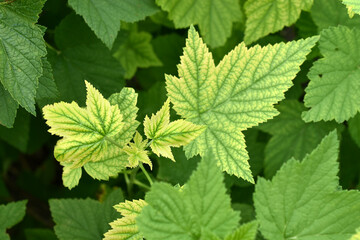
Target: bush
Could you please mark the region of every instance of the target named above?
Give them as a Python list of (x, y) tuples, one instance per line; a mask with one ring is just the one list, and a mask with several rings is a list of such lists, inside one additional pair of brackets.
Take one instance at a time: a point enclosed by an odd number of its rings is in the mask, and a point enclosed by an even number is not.
[(321, 240), (354, 240), (360, 238), (360, 47), (360, 4), (352, 0), (224, 0), (101, 0), (0, 0), (0, 154), (1, 158), (0, 201), (0, 239), (120, 240), (124, 239), (141, 240), (278, 240), (282, 239)]

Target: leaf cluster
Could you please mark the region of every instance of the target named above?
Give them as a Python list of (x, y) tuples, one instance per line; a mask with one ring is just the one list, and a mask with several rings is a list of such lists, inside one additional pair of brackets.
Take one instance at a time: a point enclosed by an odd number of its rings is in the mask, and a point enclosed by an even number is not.
[(29, 240), (145, 240), (357, 240), (360, 232), (360, 5), (357, 0), (96, 0), (0, 0), (0, 239)]

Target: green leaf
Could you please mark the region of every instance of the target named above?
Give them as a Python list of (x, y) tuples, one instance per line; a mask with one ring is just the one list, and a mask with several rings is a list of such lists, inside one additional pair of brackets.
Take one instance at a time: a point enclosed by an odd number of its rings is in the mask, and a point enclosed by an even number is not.
[(172, 152), (177, 162), (169, 161), (167, 158), (161, 157), (158, 158), (159, 168), (157, 175), (157, 179), (168, 182), (174, 185), (178, 184), (183, 185), (189, 178), (192, 172), (194, 171), (200, 160), (200, 156), (196, 156), (191, 159), (187, 159), (184, 152), (182, 148), (173, 148)]
[(52, 65), (55, 81), (60, 93), (60, 99), (64, 101), (76, 101), (82, 106), (85, 102), (86, 93), (84, 80), (87, 80), (103, 93), (105, 97), (109, 97), (112, 93), (120, 91), (124, 85), (124, 72), (122, 67), (112, 56), (110, 50), (105, 47), (86, 24), (81, 17), (71, 14), (65, 17), (55, 31), (55, 39), (56, 45), (60, 48), (60, 52), (49, 51), (48, 58)]
[(103, 235), (105, 236), (103, 240), (110, 240), (114, 239), (121, 240), (143, 240), (143, 235), (139, 232), (138, 227), (136, 224), (135, 218), (140, 215), (141, 210), (142, 211), (143, 207), (147, 205), (145, 201), (140, 199), (140, 200), (126, 201), (115, 206), (114, 207), (123, 217), (116, 220), (110, 223), (112, 229)]
[[(2, 4), (0, 10), (0, 22), (2, 26), (0, 33), (0, 81), (16, 102), (17, 102), (29, 112), (35, 115), (35, 104), (36, 90), (38, 86), (38, 80), (42, 73), (42, 65), (41, 58), (46, 55), (45, 43), (43, 39), (43, 32), (39, 27), (35, 25), (44, 2), (43, 0), (21, 0), (8, 4)], [(15, 108), (11, 107), (6, 111), (13, 112)]]
[(52, 217), (56, 225), (55, 225), (54, 229), (57, 236), (60, 240), (67, 240), (71, 239), (82, 240), (97, 240), (102, 239), (104, 233), (108, 231), (110, 227), (108, 223), (120, 216), (113, 208), (114, 205), (124, 200), (121, 190), (115, 190), (109, 195), (103, 203), (101, 203), (92, 199), (50, 199), (49, 202)]
[(225, 44), (227, 38), (230, 37), (233, 23), (241, 19), (241, 13), (239, 3), (237, 0), (225, 0), (221, 1), (203, 0), (156, 0), (156, 2), (161, 8), (169, 13), (169, 18), (173, 20), (176, 28), (183, 28), (188, 27), (193, 24), (198, 24), (202, 35), (207, 43), (213, 48), (221, 46)]
[(224, 239), (226, 240), (255, 240), (257, 232), (258, 227), (258, 223), (257, 221), (253, 221), (242, 225), (233, 233), (229, 235)]
[(28, 228), (23, 232), (25, 232), (26, 240), (57, 240), (57, 238), (55, 234), (52, 230), (48, 229), (36, 228)]
[(195, 139), (205, 130), (205, 126), (199, 126), (181, 119), (170, 123), (170, 99), (167, 99), (162, 108), (154, 115), (153, 114), (150, 120), (146, 115), (144, 122), (144, 131), (146, 136), (150, 139), (152, 139), (150, 146), (153, 152), (159, 156), (161, 155), (175, 161), (170, 147), (179, 147), (188, 144)]
[(358, 61), (354, 60), (360, 58), (360, 51), (357, 47), (360, 42), (360, 30), (356, 29), (350, 29), (343, 26), (327, 28), (321, 32), (321, 37), (319, 43), (320, 52), (325, 57), (315, 62), (308, 75), (310, 82), (308, 86), (305, 90), (306, 92), (304, 100), (305, 106), (311, 109), (303, 114), (303, 119), (307, 122), (325, 120), (325, 121), (334, 120), (340, 123), (353, 117), (360, 109), (360, 77), (360, 71)]
[(0, 83), (0, 109), (2, 109), (0, 112), (0, 124), (6, 127), (10, 128), (13, 126), (15, 119), (18, 107), (18, 103), (12, 98), (9, 92), (5, 90), (3, 86)]
[(85, 86), (83, 82), (86, 79), (107, 96), (114, 92), (119, 91), (124, 85), (123, 72), (119, 63), (111, 56), (110, 52), (105, 51), (102, 47), (97, 44), (91, 45), (83, 45), (72, 48), (67, 48), (59, 55), (53, 56), (52, 60), (55, 80), (61, 95), (61, 99), (68, 101), (77, 100), (75, 101), (83, 102), (85, 97)]
[(360, 148), (360, 113), (358, 113), (355, 117), (351, 118), (348, 122), (349, 131), (351, 136), (353, 139), (357, 144)]
[(120, 29), (120, 21), (131, 22), (135, 22), (143, 19), (147, 16), (151, 15), (158, 11), (158, 9), (152, 0), (121, 0), (123, 1), (105, 0), (100, 1), (94, 0), (69, 0), (69, 4), (79, 15), (83, 16), (86, 22), (95, 33), (104, 43), (110, 50), (116, 38), (117, 34)]
[(305, 123), (301, 118), (301, 113), (306, 109), (302, 104), (295, 100), (285, 100), (278, 105), (277, 108), (281, 114), (258, 127), (261, 129), (273, 135), (273, 136), (268, 143), (265, 150), (265, 166), (264, 173), (267, 178), (272, 177), (281, 166), (281, 165), (292, 157), (296, 159), (300, 159), (304, 158), (306, 154), (310, 153), (330, 131), (337, 127), (337, 123), (326, 123), (322, 122), (316, 123)]
[(297, 160), (293, 159), (284, 164), (271, 181), (260, 178), (255, 188), (254, 201), (257, 217), (260, 224), (260, 229), (265, 238), (272, 240), (288, 239), (311, 240), (328, 240), (326, 239), (339, 240), (348, 239), (354, 232), (360, 221), (360, 195), (359, 191), (350, 191), (340, 190), (337, 174), (338, 170), (338, 165), (337, 161), (339, 142), (337, 138), (336, 130), (327, 135), (318, 146), (311, 154), (306, 156), (301, 163)]
[[(153, 91), (156, 97), (151, 99), (151, 101), (147, 101), (140, 109), (140, 110), (144, 107), (143, 111), (149, 114), (153, 113), (161, 107), (166, 98), (165, 94), (165, 98), (158, 95), (159, 90), (165, 90), (165, 87), (161, 86), (164, 81), (149, 81), (149, 79), (158, 80), (164, 80), (164, 73), (172, 74), (176, 74), (177, 71), (176, 66), (178, 63), (179, 56), (182, 54), (183, 48), (185, 44), (185, 38), (175, 33), (170, 34), (162, 35), (154, 38), (151, 42), (155, 53), (162, 63), (162, 66), (154, 67), (143, 69), (139, 69), (136, 74), (137, 80), (139, 80), (144, 88), (149, 89), (149, 90), (143, 92), (147, 95), (152, 95)], [(146, 106), (151, 105), (158, 106), (155, 108), (153, 107), (151, 112)], [(158, 89), (155, 94), (155, 88)], [(143, 114), (139, 114), (140, 118)], [(160, 85), (156, 88), (155, 85)], [(139, 93), (139, 98), (141, 95)]]
[(349, 16), (352, 17), (354, 16), (354, 13), (359, 14), (360, 14), (360, 2), (356, 0), (342, 0), (342, 1), (346, 6), (348, 8)]
[(311, 10), (311, 14), (312, 18), (317, 26), (319, 31), (320, 31), (331, 26), (337, 27), (335, 26), (342, 25), (347, 26), (351, 28), (360, 26), (360, 16), (357, 15), (352, 18), (349, 18), (346, 8), (341, 2), (340, 0), (315, 0), (313, 6)]
[(125, 78), (129, 79), (133, 77), (138, 67), (143, 68), (154, 66), (161, 66), (162, 64), (160, 60), (157, 57), (153, 50), (151, 43), (151, 34), (145, 32), (141, 32), (131, 31), (125, 41), (114, 51), (113, 56), (119, 61), (126, 71)]
[(0, 127), (0, 138), (15, 148), (19, 150), (24, 153), (26, 152), (28, 144), (29, 139), (30, 127), (30, 116), (27, 112), (22, 109), (18, 112), (13, 128), (8, 128), (1, 126)]
[(279, 0), (249, 0), (244, 4), (245, 11), (247, 18), (244, 41), (247, 45), (271, 33), (274, 33), (282, 29), (286, 26), (289, 26), (296, 22), (296, 21), (300, 16), (302, 10), (310, 10), (313, 0), (291, 0), (287, 1)]
[[(50, 127), (49, 132), (63, 137), (55, 146), (54, 154), (57, 160), (65, 166), (73, 170), (88, 164), (104, 163), (109, 161), (110, 165), (115, 165), (114, 161), (118, 163), (111, 168), (105, 164), (94, 173), (90, 170), (95, 167), (93, 166), (84, 169), (94, 178), (106, 179), (110, 176), (114, 176), (127, 164), (124, 158), (125, 153), (121, 153), (121, 149), (129, 140), (128, 135), (135, 131), (134, 126), (138, 124), (132, 117), (137, 114), (133, 112), (136, 108), (133, 102), (136, 97), (135, 93), (126, 89), (121, 93), (113, 96), (111, 101), (106, 100), (90, 83), (85, 82), (87, 87), (87, 108), (80, 108), (75, 102), (69, 103), (61, 102), (43, 107), (44, 117)], [(74, 186), (78, 181), (80, 174), (79, 172), (64, 171), (64, 183), (69, 183), (69, 186)], [(123, 116), (117, 102), (119, 98), (125, 101), (120, 104), (131, 107), (124, 112)], [(69, 174), (76, 177), (72, 183), (68, 178)], [(126, 123), (122, 122), (124, 116), (126, 119)], [(114, 102), (112, 106), (110, 102)], [(127, 92), (130, 95), (126, 96)]]
[(241, 177), (250, 182), (254, 182), (248, 162), (248, 156), (245, 146), (244, 136), (241, 131), (264, 122), (278, 114), (273, 105), (284, 98), (284, 93), (292, 84), (292, 80), (300, 69), (299, 67), (318, 39), (317, 37), (286, 43), (277, 44), (273, 46), (269, 45), (262, 48), (258, 45), (248, 50), (242, 42), (233, 50), (215, 67), (211, 54), (203, 43), (195, 29), (191, 26), (181, 62), (178, 66), (179, 78), (174, 76), (166, 75), (167, 91), (176, 112), (188, 121), (198, 125), (203, 125), (207, 127), (205, 131), (185, 148), (188, 157), (198, 154), (202, 155), (211, 149), (218, 164), (225, 172)]
[(42, 59), (43, 70), (43, 74), (39, 79), (39, 83), (37, 91), (36, 100), (40, 107), (41, 108), (48, 104), (52, 103), (59, 98), (59, 93), (53, 76), (51, 64), (50, 65), (49, 61), (45, 58)]
[(7, 229), (15, 225), (21, 221), (25, 215), (27, 200), (22, 200), (24, 201), (12, 202), (6, 205), (0, 205), (0, 239), (5, 240), (10, 240), (10, 238), (6, 232), (6, 228)]
[(340, 170), (338, 175), (340, 179), (340, 184), (343, 189), (351, 189), (355, 186), (359, 184), (360, 170), (360, 161), (354, 161), (354, 159), (360, 159), (360, 149), (357, 144), (353, 140), (347, 128), (346, 130), (342, 132), (341, 138), (340, 153), (339, 158), (340, 166)]
[(171, 240), (179, 239), (186, 240), (199, 239), (203, 228), (211, 229), (212, 233), (221, 238), (232, 232), (236, 227), (239, 221), (239, 215), (231, 209), (229, 196), (226, 195), (226, 190), (223, 181), (223, 176), (214, 163), (213, 156), (203, 157), (197, 169), (192, 175), (188, 183), (184, 185), (183, 189), (177, 188), (165, 183), (154, 183), (151, 190), (146, 196), (145, 201), (149, 204), (142, 209), (140, 216), (136, 220), (140, 230), (148, 240), (160, 240), (164, 239)]

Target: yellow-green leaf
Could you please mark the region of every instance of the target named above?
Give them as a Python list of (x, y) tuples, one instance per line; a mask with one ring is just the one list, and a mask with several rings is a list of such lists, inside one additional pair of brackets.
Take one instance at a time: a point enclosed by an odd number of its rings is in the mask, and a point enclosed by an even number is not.
[(104, 234), (104, 240), (139, 240), (143, 239), (142, 233), (140, 233), (136, 224), (135, 218), (139, 215), (143, 207), (147, 205), (145, 201), (140, 199), (140, 200), (126, 201), (115, 206), (114, 207), (123, 217), (116, 220), (109, 225), (113, 228)]
[(126, 152), (128, 156), (128, 162), (129, 162), (128, 166), (134, 168), (132, 167), (136, 167), (141, 163), (145, 163), (149, 165), (152, 170), (152, 164), (150, 159), (148, 156), (148, 151), (144, 149), (146, 148), (147, 140), (143, 141), (142, 137), (137, 131), (134, 138), (134, 143), (130, 143), (122, 149)]
[(118, 107), (110, 105), (110, 102), (105, 99), (90, 83), (86, 82), (87, 92), (86, 108), (80, 108), (76, 102), (69, 103), (61, 102), (43, 107), (44, 117), (47, 121), (46, 123), (50, 126), (49, 132), (63, 137), (63, 139), (59, 140), (55, 147), (54, 153), (57, 160), (61, 162), (71, 163), (71, 168), (75, 168), (82, 167), (86, 162), (98, 160), (107, 149), (108, 145), (107, 138), (111, 138), (119, 133), (123, 126), (122, 121), (122, 116)]
[(214, 154), (218, 164), (224, 171), (242, 178), (253, 183), (253, 179), (248, 162), (248, 156), (242, 131), (274, 117), (279, 112), (272, 106), (284, 98), (284, 92), (292, 86), (292, 81), (295, 77), (307, 55), (318, 40), (317, 36), (303, 40), (277, 44), (272, 46), (247, 48), (242, 42), (221, 60), (219, 64), (215, 66), (212, 56), (194, 28), (191, 26), (178, 69), (179, 77), (166, 75), (166, 84), (167, 91), (177, 113), (188, 121), (198, 125), (206, 125), (206, 129), (201, 135), (184, 148), (188, 158), (197, 154), (203, 155), (210, 151)]
[(59, 140), (55, 147), (54, 152), (55, 157), (64, 167), (63, 181), (66, 186), (71, 188), (77, 185), (81, 175), (81, 171), (75, 170), (84, 166), (85, 170), (94, 178), (99, 179), (107, 179), (111, 176), (115, 175), (127, 165), (127, 156), (121, 149), (130, 141), (138, 123), (135, 119), (137, 110), (136, 106), (136, 95), (134, 91), (126, 88), (119, 93), (111, 96), (109, 101), (104, 98), (90, 83), (86, 82), (87, 92), (86, 108), (80, 108), (76, 102), (68, 103), (62, 102), (48, 105), (43, 108), (44, 117), (50, 127), (49, 132), (64, 138)]
[(170, 99), (167, 99), (163, 106), (162, 107), (156, 114), (152, 114), (151, 119), (147, 116), (145, 117), (144, 124), (144, 131), (146, 136), (151, 139), (155, 137), (158, 131), (162, 130), (165, 127), (170, 123), (170, 108), (169, 103), (170, 105)]
[(170, 122), (170, 115), (169, 111), (170, 107), (170, 100), (168, 99), (164, 104), (162, 108), (154, 115), (153, 114), (150, 120), (146, 115), (144, 122), (144, 130), (147, 137), (152, 140), (150, 146), (154, 153), (159, 156), (161, 155), (175, 161), (172, 153), (170, 147), (178, 147), (189, 144), (193, 140), (198, 136), (205, 130), (205, 126), (200, 126), (184, 120), (182, 119)]

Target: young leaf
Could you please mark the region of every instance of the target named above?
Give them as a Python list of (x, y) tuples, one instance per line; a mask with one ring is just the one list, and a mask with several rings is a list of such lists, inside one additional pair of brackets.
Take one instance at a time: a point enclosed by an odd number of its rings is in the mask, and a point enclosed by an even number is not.
[(356, 29), (350, 29), (343, 26), (327, 28), (321, 32), (321, 37), (319, 43), (320, 52), (325, 57), (316, 61), (308, 74), (310, 82), (307, 88), (304, 100), (305, 106), (311, 109), (303, 114), (303, 118), (306, 122), (325, 120), (325, 121), (334, 120), (340, 123), (353, 117), (356, 113), (360, 111), (360, 71), (358, 61), (353, 60), (360, 58), (360, 49), (357, 47), (360, 43), (360, 30)]
[(257, 216), (262, 234), (269, 240), (292, 239), (307, 240), (332, 239), (337, 240), (348, 239), (354, 232), (360, 221), (360, 193), (357, 191), (351, 191), (339, 190), (337, 173), (339, 167), (337, 161), (339, 143), (335, 130), (326, 136), (314, 151), (309, 155), (307, 155), (301, 163), (293, 159), (284, 164), (271, 181), (260, 178), (255, 188), (254, 201)]
[(6, 205), (0, 205), (0, 239), (3, 240), (10, 240), (10, 236), (6, 233), (6, 229), (7, 229), (13, 226), (21, 221), (25, 215), (27, 200), (22, 200), (24, 201), (12, 202)]
[(215, 67), (212, 56), (194, 28), (191, 26), (181, 62), (178, 66), (179, 78), (174, 76), (166, 75), (167, 91), (177, 113), (190, 122), (207, 127), (205, 131), (185, 148), (188, 157), (211, 150), (222, 169), (229, 173), (243, 178), (250, 182), (254, 181), (247, 161), (248, 155), (245, 149), (244, 136), (241, 131), (266, 121), (278, 114), (273, 105), (284, 98), (284, 93), (292, 84), (292, 80), (300, 69), (299, 67), (317, 41), (318, 37), (314, 37), (303, 40), (277, 44), (273, 46), (269, 45), (265, 47), (256, 46), (248, 50), (243, 42), (233, 50)]
[(213, 156), (208, 156), (203, 158), (196, 170), (182, 189), (177, 188), (165, 183), (154, 183), (151, 190), (146, 196), (145, 200), (149, 205), (144, 207), (136, 221), (141, 233), (149, 240), (179, 240), (177, 239), (187, 240), (198, 239), (202, 233), (202, 229), (211, 229), (212, 233), (221, 238), (232, 232), (237, 226), (239, 219), (239, 215), (231, 209), (230, 203), (230, 199), (222, 182), (223, 176), (213, 161)]
[[(73, 170), (89, 164), (85, 169), (93, 178), (106, 179), (110, 176), (116, 175), (120, 170), (126, 166), (126, 154), (121, 152), (120, 148), (124, 147), (131, 138), (129, 140), (129, 134), (133, 134), (137, 123), (133, 117), (136, 115), (136, 108), (133, 104), (135, 93), (130, 90), (126, 89), (119, 94), (114, 95), (108, 102), (90, 83), (85, 82), (87, 89), (87, 108), (80, 108), (75, 102), (69, 103), (61, 102), (43, 107), (44, 117), (50, 127), (49, 132), (63, 137), (55, 147), (54, 154), (57, 160), (63, 165)], [(124, 117), (126, 117), (126, 122), (122, 122), (123, 116), (119, 108), (118, 99), (128, 100), (120, 103), (123, 107), (130, 106), (124, 113)], [(97, 163), (101, 164), (96, 171), (92, 171)], [(79, 173), (70, 173), (79, 178)], [(75, 179), (72, 185), (79, 181)], [(70, 174), (68, 169), (66, 176)], [(113, 166), (108, 166), (105, 162)], [(64, 179), (64, 183), (69, 181)]]
[(121, 190), (115, 190), (109, 195), (103, 203), (101, 203), (92, 199), (51, 199), (49, 200), (51, 215), (56, 225), (55, 225), (54, 229), (57, 236), (60, 240), (76, 239), (81, 240), (97, 240), (102, 239), (104, 233), (108, 231), (110, 227), (108, 223), (120, 216), (113, 208), (114, 205), (124, 200)]
[(313, 0), (291, 0), (287, 1), (279, 0), (249, 0), (244, 4), (245, 11), (247, 18), (244, 41), (247, 45), (271, 33), (277, 32), (283, 28), (283, 27), (293, 25), (300, 16), (301, 10), (310, 10), (313, 2)]
[(154, 115), (153, 114), (150, 120), (146, 115), (144, 122), (144, 131), (146, 136), (150, 139), (152, 139), (150, 146), (154, 153), (159, 156), (161, 155), (175, 161), (172, 153), (170, 147), (179, 147), (188, 144), (201, 134), (205, 129), (205, 127), (196, 125), (181, 119), (170, 123), (170, 99), (167, 99), (162, 108)]
[(296, 159), (302, 159), (307, 154), (314, 150), (321, 141), (323, 137), (327, 135), (332, 130), (339, 126), (333, 122), (305, 123), (301, 118), (301, 113), (306, 109), (302, 104), (295, 100), (285, 100), (276, 107), (281, 114), (259, 126), (260, 129), (273, 135), (273, 136), (267, 144), (265, 150), (264, 173), (267, 178), (272, 177), (281, 166), (281, 165), (292, 157)]
[[(43, 39), (43, 31), (35, 24), (39, 14), (45, 1), (43, 0), (20, 0), (15, 1), (10, 4), (2, 4), (0, 10), (0, 16), (2, 24), (0, 35), (0, 81), (4, 87), (10, 94), (12, 98), (29, 112), (35, 115), (35, 104), (36, 90), (38, 86), (38, 80), (42, 73), (42, 63), (41, 59), (46, 55), (46, 50), (45, 43)], [(11, 107), (7, 111), (11, 112), (15, 109)], [(7, 125), (11, 125), (9, 120)]]
[(140, 213), (144, 206), (148, 205), (145, 201), (140, 199), (140, 200), (127, 201), (114, 206), (114, 207), (123, 217), (116, 220), (110, 223), (112, 229), (103, 235), (105, 236), (103, 240), (110, 240), (114, 239), (121, 240), (143, 240), (143, 235), (139, 232), (138, 227), (135, 220)]
[(124, 0), (120, 1), (106, 0), (99, 1), (95, 0), (69, 0), (69, 4), (79, 15), (83, 16), (86, 22), (95, 33), (104, 43), (110, 50), (120, 29), (120, 21), (133, 22), (138, 21), (143, 19), (147, 16), (151, 15), (158, 11), (158, 9), (152, 0)]
[(129, 167), (136, 167), (141, 163), (145, 163), (149, 165), (152, 170), (152, 164), (150, 159), (148, 156), (148, 152), (149, 151), (145, 150), (147, 144), (147, 140), (142, 141), (142, 137), (137, 131), (134, 138), (134, 143), (129, 143), (129, 145), (124, 147), (122, 150), (128, 154)]
[(241, 18), (241, 13), (238, 0), (224, 0), (220, 1), (204, 0), (156, 0), (156, 2), (161, 8), (169, 13), (169, 18), (174, 21), (176, 28), (183, 28), (188, 27), (192, 24), (198, 24), (201, 32), (206, 42), (212, 47), (218, 47), (223, 45), (231, 34), (232, 24)]
[(138, 67), (145, 68), (153, 66), (161, 66), (162, 64), (160, 60), (157, 57), (150, 42), (152, 37), (149, 33), (145, 32), (136, 32), (132, 31), (124, 42), (117, 48), (113, 54), (114, 58), (115, 58), (119, 61), (126, 71), (125, 78), (129, 79), (133, 77)]

